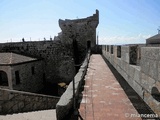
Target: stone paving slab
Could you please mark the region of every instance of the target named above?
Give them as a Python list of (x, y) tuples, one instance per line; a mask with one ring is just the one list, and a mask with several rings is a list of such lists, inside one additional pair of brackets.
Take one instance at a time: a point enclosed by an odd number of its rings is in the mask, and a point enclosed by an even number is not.
[(141, 118), (139, 117), (135, 117), (136, 115), (138, 116), (139, 115), (135, 108), (134, 108), (132, 104), (116, 79), (105, 62), (101, 56), (102, 55), (92, 55), (90, 61), (87, 73), (85, 80), (85, 84), (83, 93), (83, 97), (80, 105), (80, 109), (79, 110), (80, 114), (84, 120), (141, 120)]
[(9, 115), (0, 115), (0, 120), (56, 120), (56, 112), (53, 108), (52, 110), (47, 110), (39, 111), (31, 112), (21, 113)]

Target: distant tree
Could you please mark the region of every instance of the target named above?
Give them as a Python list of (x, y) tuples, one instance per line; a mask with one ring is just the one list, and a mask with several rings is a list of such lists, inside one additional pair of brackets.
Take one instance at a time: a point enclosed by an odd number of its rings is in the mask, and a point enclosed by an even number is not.
[(44, 36), (44, 41), (46, 41), (46, 38)]

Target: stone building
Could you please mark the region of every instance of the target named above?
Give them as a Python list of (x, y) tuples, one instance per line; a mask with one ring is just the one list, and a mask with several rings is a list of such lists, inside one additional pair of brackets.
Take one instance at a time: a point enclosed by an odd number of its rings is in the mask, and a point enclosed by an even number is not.
[(99, 20), (99, 12), (100, 11), (96, 10), (96, 13), (91, 16), (84, 18), (80, 19), (68, 20), (59, 20), (59, 25), (62, 31), (57, 35), (59, 36), (55, 36), (53, 41), (49, 40), (50, 41), (30, 41), (11, 43), (0, 43), (0, 52), (12, 52), (25, 55), (30, 56), (37, 58), (43, 58), (45, 66), (45, 67), (44, 74), (45, 72), (44, 78), (46, 79), (46, 83), (53, 84), (62, 83), (60, 82), (70, 83), (74, 77), (76, 72), (75, 71), (75, 65), (76, 67), (76, 71), (77, 71), (84, 59), (88, 48), (92, 48), (92, 52), (96, 46), (96, 27), (98, 26)]
[(5, 53), (0, 53), (0, 87), (3, 88), (15, 89), (18, 90), (32, 92), (38, 92), (43, 86), (43, 77), (44, 73), (43, 60), (41, 59), (33, 58), (26, 56), (17, 54), (10, 52), (3, 52)]
[(67, 43), (71, 43), (73, 47), (75, 64), (79, 64), (83, 61), (87, 50), (90, 49), (93, 51), (95, 50), (96, 44), (96, 29), (99, 23), (99, 12), (100, 11), (96, 10), (96, 13), (91, 16), (87, 17), (88, 18), (76, 19), (71, 20), (67, 19), (63, 20), (60, 19), (59, 21), (59, 25), (62, 31), (61, 36), (62, 40)]
[(157, 34), (147, 39), (146, 40), (146, 44), (160, 44), (160, 34)]

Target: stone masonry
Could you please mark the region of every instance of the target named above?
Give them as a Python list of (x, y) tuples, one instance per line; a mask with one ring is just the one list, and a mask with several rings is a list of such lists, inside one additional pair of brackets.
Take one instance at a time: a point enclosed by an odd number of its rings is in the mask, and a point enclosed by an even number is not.
[[(134, 46), (130, 46), (126, 45), (128, 46), (121, 46), (121, 57), (118, 57), (116, 56), (117, 52), (117, 46), (114, 46), (114, 51), (112, 55), (110, 51), (111, 47), (110, 45), (109, 47), (109, 51), (105, 50), (105, 46), (102, 47), (103, 56), (111, 63), (114, 67), (123, 77), (129, 84), (139, 95), (147, 104), (154, 112), (160, 116), (160, 74), (159, 76), (160, 70), (160, 48), (156, 47), (143, 47), (146, 45), (139, 45), (135, 47), (140, 49), (136, 49), (132, 48), (132, 49), (129, 48)], [(140, 63), (138, 64), (137, 65), (137, 60)], [(133, 51), (130, 50), (134, 49), (133, 50)], [(132, 62), (129, 61), (132, 60)], [(130, 64), (133, 63), (135, 64)]]
[[(89, 48), (94, 49), (96, 45), (96, 27), (98, 26), (99, 20), (99, 12), (100, 11), (96, 10), (96, 14), (92, 14), (94, 15), (86, 18), (71, 20), (65, 19), (67, 20), (59, 20), (59, 25), (62, 30), (62, 38), (64, 41), (65, 42), (73, 44), (73, 48), (76, 53), (74, 54), (77, 54), (73, 57), (79, 60), (74, 62), (77, 64), (81, 63), (83, 61), (86, 54), (87, 48)], [(77, 57), (79, 58), (76, 58)]]
[(43, 58), (45, 67), (44, 68), (46, 81), (52, 83), (64, 82), (69, 83), (73, 78), (75, 74), (74, 67), (75, 64), (77, 64), (81, 63), (84, 59), (87, 51), (87, 47), (89, 47), (94, 48), (96, 44), (96, 28), (99, 22), (99, 14), (98, 10), (96, 10), (96, 14), (92, 14), (94, 15), (86, 18), (73, 20), (59, 20), (59, 25), (62, 30), (62, 32), (58, 34), (59, 35), (54, 38), (54, 40), (46, 41), (28, 42), (10, 43), (0, 44), (0, 52), (11, 52), (18, 53), (20, 54), (38, 58)]
[(38, 59), (25, 56), (13, 53), (8, 53), (4, 52), (6, 53), (0, 53), (0, 83), (1, 81), (0, 87), (3, 88), (15, 89), (18, 90), (32, 92), (37, 92), (43, 88), (43, 76), (44, 70), (43, 72), (44, 64), (44, 63), (42, 59)]
[(41, 95), (32, 93), (25, 92), (12, 90), (2, 89), (0, 87), (0, 105), (1, 103), (0, 110), (0, 114), (10, 114), (22, 112), (26, 112), (40, 110), (51, 109), (55, 109), (55, 108), (57, 101), (58, 103), (59, 97), (49, 96), (45, 95)]
[(73, 69), (74, 65), (72, 61), (72, 55), (71, 46), (66, 44), (62, 44), (62, 42), (60, 41), (39, 41), (35, 42), (31, 42), (15, 43), (10, 43), (0, 44), (0, 51), (3, 52), (11, 52), (18, 53), (24, 55), (26, 55), (32, 57), (40, 58), (44, 59), (44, 65), (45, 67), (43, 69), (45, 73), (46, 81), (53, 83), (56, 83), (60, 81), (64, 81), (68, 82), (73, 78), (74, 74), (69, 74), (72, 73), (73, 73)]
[[(0, 52), (10, 52), (27, 56), (39, 59), (44, 61), (40, 61), (42, 66), (37, 69), (34, 73), (43, 71), (43, 74), (37, 75), (36, 80), (39, 77), (43, 78), (43, 81), (50, 83), (57, 83), (61, 82), (70, 83), (73, 79), (76, 73), (75, 66), (81, 66), (84, 59), (88, 50), (90, 49), (93, 51), (96, 46), (96, 28), (99, 22), (99, 12), (100, 11), (96, 10), (96, 14), (86, 18), (73, 20), (59, 20), (59, 25), (62, 30), (53, 40), (47, 41), (48, 40), (40, 41), (26, 41), (14, 43), (0, 43)], [(0, 113), (3, 114), (31, 111), (46, 109), (51, 109), (55, 108), (55, 106), (59, 99), (58, 97), (54, 97), (30, 93), (19, 91), (4, 89), (0, 88)], [(30, 72), (33, 71), (29, 68), (34, 65), (40, 66), (39, 63), (32, 62), (26, 65), (19, 64), (15, 66), (15, 70), (21, 69), (21, 77), (23, 77), (22, 84), (17, 86), (15, 83), (14, 74), (10, 73), (10, 78), (8, 79), (13, 79), (13, 87), (9, 83), (9, 87), (19, 90), (23, 90), (28, 91), (33, 90), (37, 90), (37, 88), (41, 88), (41, 85), (34, 79), (25, 72), (26, 70)], [(37, 84), (37, 87), (33, 87), (33, 86)], [(26, 79), (27, 77), (31, 80)], [(35, 91), (30, 91), (33, 92)]]

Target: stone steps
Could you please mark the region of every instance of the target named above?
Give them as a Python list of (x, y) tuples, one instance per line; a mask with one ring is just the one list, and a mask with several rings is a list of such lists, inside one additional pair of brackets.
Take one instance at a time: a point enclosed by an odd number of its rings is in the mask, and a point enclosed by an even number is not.
[(56, 120), (56, 110), (54, 109), (50, 109), (52, 110), (46, 110), (38, 111), (30, 112), (22, 113), (7, 115), (0, 115), (0, 120)]

